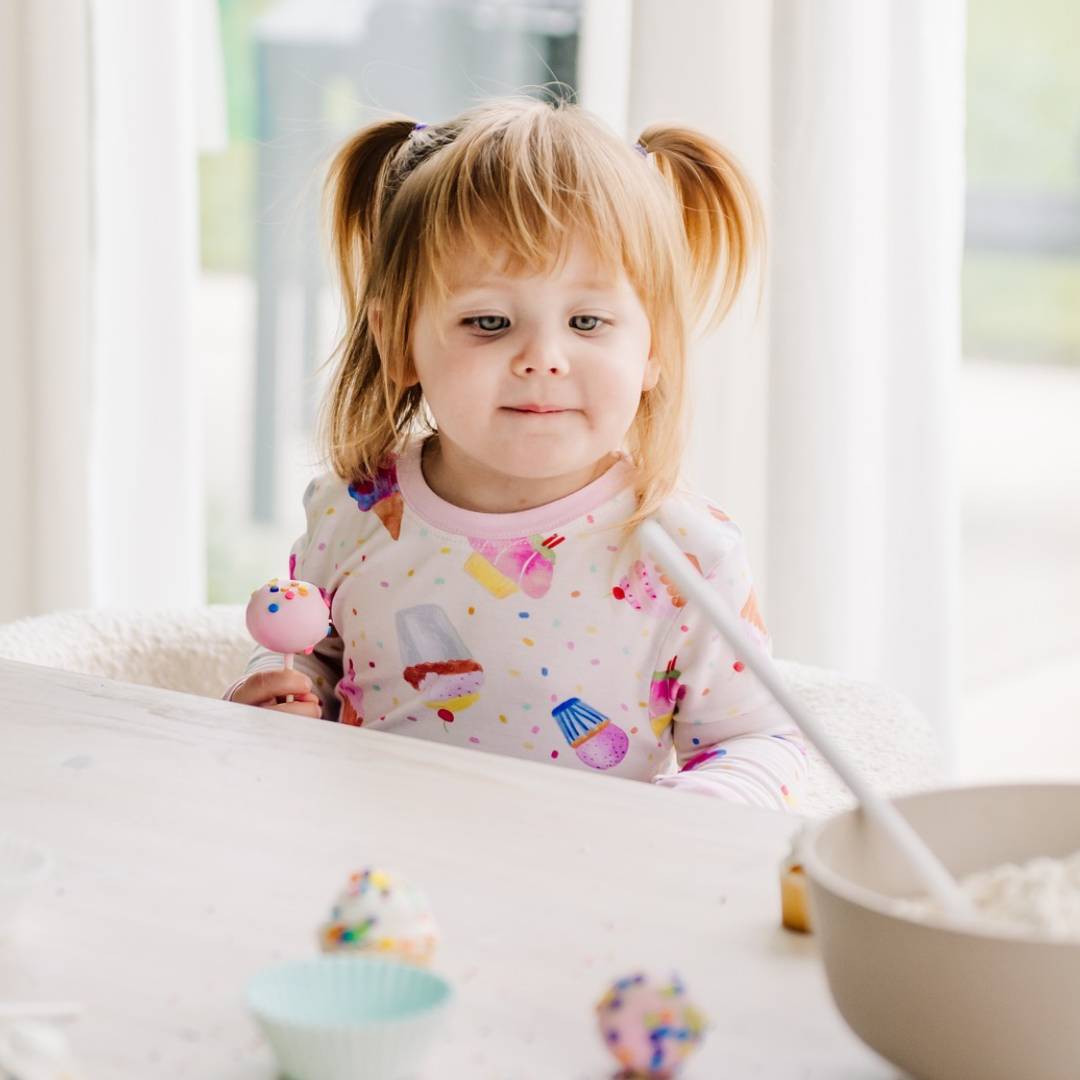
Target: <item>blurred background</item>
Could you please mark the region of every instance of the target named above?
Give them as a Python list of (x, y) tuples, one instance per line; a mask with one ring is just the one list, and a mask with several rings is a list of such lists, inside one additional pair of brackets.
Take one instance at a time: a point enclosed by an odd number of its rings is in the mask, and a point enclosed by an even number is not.
[[(721, 335), (726, 381), (709, 416), (732, 438), (695, 432), (694, 479), (732, 509), (748, 533), (779, 656), (831, 666), (905, 691), (949, 734), (961, 778), (1075, 775), (1080, 769), (1080, 63), (1080, 18), (1071, 0), (971, 0), (967, 3), (725, 2), (713, 6), (621, 0), (206, 0), (145, 13), (136, 4), (51, 1), (24, 14), (23, 35), (50, 32), (69, 78), (96, 87), (93, 123), (71, 131), (67, 143), (96, 161), (92, 193), (46, 215), (31, 205), (27, 241), (55, 252), (63, 237), (84, 235), (95, 288), (57, 281), (70, 321), (95, 325), (93, 356), (49, 387), (53, 435), (10, 427), (8, 450), (37, 446), (38, 471), (67, 483), (46, 499), (41, 481), (8, 478), (12, 501), (31, 507), (25, 537), (8, 539), (7, 559), (66, 567), (67, 580), (35, 570), (0, 618), (81, 605), (240, 602), (266, 577), (284, 571), (289, 547), (305, 526), (299, 497), (318, 462), (311, 427), (342, 323), (317, 212), (327, 155), (355, 126), (389, 113), (437, 122), (486, 96), (521, 90), (582, 101), (629, 141), (656, 118), (698, 123), (736, 149), (769, 205), (771, 315)], [(29, 299), (35, 349), (71, 355), (50, 305)], [(793, 307), (828, 254), (835, 319)], [(868, 92), (847, 106), (816, 88), (834, 71)], [(815, 584), (796, 556), (801, 549), (836, 553)], [(830, 422), (835, 405), (845, 436), (838, 445), (796, 423)], [(31, 159), (49, 160), (31, 113), (20, 137)], [(57, 452), (58, 437), (83, 428), (87, 456)], [(10, 384), (43, 397), (39, 373), (11, 370)], [(823, 446), (807, 474), (791, 479), (813, 438)], [(138, 297), (169, 280), (167, 310)], [(80, 522), (93, 541), (65, 548)], [(883, 444), (874, 417), (897, 423)], [(24, 305), (15, 274), (7, 304)], [(59, 38), (52, 18), (75, 11)], [(172, 275), (159, 254), (173, 244)], [(815, 379), (829, 396), (806, 398)], [(84, 61), (79, 33), (95, 44)], [(80, 403), (98, 401), (92, 422)]]

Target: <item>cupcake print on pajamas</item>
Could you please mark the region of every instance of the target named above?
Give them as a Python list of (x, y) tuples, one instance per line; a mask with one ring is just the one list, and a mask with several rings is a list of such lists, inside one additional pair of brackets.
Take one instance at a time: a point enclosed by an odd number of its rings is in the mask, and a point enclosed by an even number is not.
[(607, 717), (577, 697), (571, 697), (551, 711), (566, 740), (575, 751), (580, 760), (591, 768), (603, 770), (619, 764), (626, 755), (630, 743), (627, 734)]
[[(651, 570), (643, 560), (636, 560), (628, 572), (611, 591), (615, 599), (626, 602), (637, 611), (659, 618), (671, 615), (673, 611), (684, 606), (686, 601), (679, 595), (675, 586), (657, 565)], [(700, 574), (702, 569), (696, 556), (687, 553), (686, 557)]]
[(537, 535), (509, 540), (468, 539), (475, 552), (466, 560), (464, 569), (496, 598), (505, 598), (519, 589), (532, 599), (538, 599), (546, 595), (552, 584), (556, 556), (554, 549), (566, 539), (555, 533), (546, 538)]
[(377, 471), (374, 478), (355, 481), (348, 486), (348, 493), (356, 502), (361, 511), (373, 511), (380, 519), (387, 530), (395, 541), (399, 539), (403, 508), (403, 501), (398, 486), (396, 472), (396, 465), (392, 464)]
[(678, 708), (678, 702), (686, 695), (687, 687), (679, 682), (680, 672), (675, 666), (677, 657), (672, 657), (663, 671), (654, 672), (650, 686), (649, 714), (651, 727), (658, 739), (672, 723)]
[(423, 695), (425, 705), (437, 711), (444, 720), (453, 720), (453, 713), (468, 708), (479, 698), (479, 691), (484, 681), (483, 668), (472, 657), (442, 608), (432, 603), (412, 607), (395, 613), (400, 656), (406, 665), (403, 674), (404, 679)]

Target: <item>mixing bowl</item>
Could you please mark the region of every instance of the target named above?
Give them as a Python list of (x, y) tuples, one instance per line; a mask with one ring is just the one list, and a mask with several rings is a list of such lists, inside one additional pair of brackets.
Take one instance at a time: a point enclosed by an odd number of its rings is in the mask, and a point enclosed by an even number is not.
[[(961, 927), (946, 916), (911, 916), (900, 911), (894, 899), (922, 894), (913, 874), (886, 834), (857, 808), (811, 824), (802, 836), (799, 854), (808, 880), (810, 920), (820, 945), (831, 995), (846, 1022), (867, 1045), (920, 1080), (1076, 1080), (1080, 1075), (1080, 939), (1056, 939), (1048, 934), (986, 922)], [(891, 800), (956, 878), (1009, 862), (1022, 863), (1039, 855), (1060, 858), (1080, 850), (1080, 784), (1050, 783), (967, 786), (933, 790)]]

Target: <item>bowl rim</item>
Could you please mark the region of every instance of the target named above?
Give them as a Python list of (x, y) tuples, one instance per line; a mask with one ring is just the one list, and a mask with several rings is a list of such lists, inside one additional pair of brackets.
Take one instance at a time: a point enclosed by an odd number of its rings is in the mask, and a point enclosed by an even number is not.
[[(450, 1005), (455, 996), (453, 984), (437, 972), (413, 964), (384, 957), (342, 953), (333, 953), (287, 960), (261, 968), (249, 978), (245, 995), (248, 1008), (259, 1018), (275, 1025), (305, 1030), (336, 1031), (347, 1031), (392, 1025), (407, 1024), (428, 1018)], [(434, 983), (441, 996), (423, 1007), (402, 1015), (380, 1018), (366, 1018), (345, 1022), (323, 1021), (300, 1021), (257, 1005), (254, 999), (255, 985), (268, 978), (295, 971), (326, 967), (331, 965), (403, 970), (415, 977)]]
[[(1080, 937), (1065, 937), (997, 922), (987, 918), (966, 922), (939, 913), (929, 913), (917, 916), (906, 913), (893, 906), (895, 901), (908, 898), (890, 897), (853, 882), (827, 866), (817, 851), (817, 843), (821, 835), (831, 823), (843, 817), (853, 817), (864, 813), (860, 804), (804, 825), (798, 837), (796, 856), (815, 883), (841, 899), (867, 909), (878, 915), (904, 923), (947, 933), (986, 938), (1002, 942), (1026, 945), (1064, 947), (1080, 951)], [(1041, 782), (1019, 781), (1003, 783), (945, 785), (885, 798), (895, 806), (944, 792), (962, 790), (980, 790), (1068, 788), (1080, 789), (1080, 782), (1056, 781)]]

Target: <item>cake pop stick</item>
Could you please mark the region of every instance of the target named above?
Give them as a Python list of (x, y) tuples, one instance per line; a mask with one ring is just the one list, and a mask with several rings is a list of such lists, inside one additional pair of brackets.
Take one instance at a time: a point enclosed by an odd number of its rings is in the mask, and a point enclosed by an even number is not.
[[(294, 654), (288, 653), (283, 655), (283, 670), (294, 670)], [(286, 703), (290, 703), (294, 702), (295, 698), (293, 694), (288, 694), (286, 697)]]
[[(303, 581), (274, 578), (261, 588), (254, 591), (247, 606), (246, 619), (247, 628), (254, 639), (266, 648), (283, 655), (283, 670), (294, 669), (294, 654), (299, 653), (310, 654), (318, 643), (332, 632), (329, 608), (318, 586)], [(294, 695), (290, 694), (285, 698), (287, 703), (294, 702)]]

